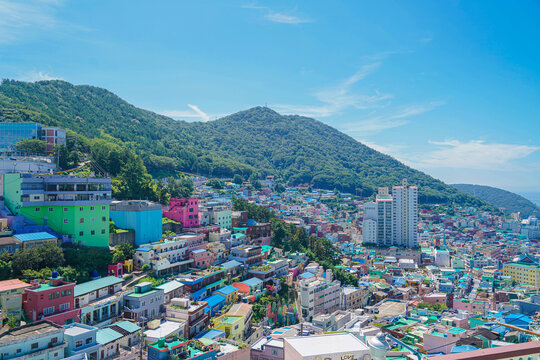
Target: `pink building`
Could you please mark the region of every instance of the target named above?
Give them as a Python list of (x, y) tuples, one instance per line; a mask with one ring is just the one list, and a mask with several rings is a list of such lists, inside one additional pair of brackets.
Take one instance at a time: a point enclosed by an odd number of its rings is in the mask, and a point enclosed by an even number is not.
[(190, 259), (193, 259), (193, 265), (198, 268), (205, 268), (211, 266), (214, 262), (214, 254), (211, 252), (207, 250), (203, 249), (198, 249), (190, 252)]
[(80, 322), (80, 309), (74, 309), (74, 291), (75, 283), (65, 283), (62, 278), (57, 276), (57, 274), (53, 274), (53, 278), (51, 278), (48, 284), (44, 284), (32, 283), (32, 286), (26, 289), (23, 295), (23, 308), (30, 321), (47, 320), (62, 326), (68, 324), (75, 322)]
[(487, 306), (485, 302), (473, 301), (471, 301), (467, 299), (454, 299), (453, 302), (453, 309), (456, 310), (468, 311), (470, 313), (482, 313), (485, 311), (486, 307)]
[(198, 227), (199, 225), (198, 205), (199, 201), (198, 198), (183, 198), (179, 199), (175, 198), (171, 198), (170, 201), (169, 210), (162, 213), (165, 217), (175, 221), (181, 222), (184, 228), (191, 228)]
[(428, 294), (423, 297), (423, 300), (428, 303), (431, 304), (439, 303), (444, 304), (446, 305), (447, 301), (447, 294), (443, 293), (431, 293), (433, 294)]
[(446, 328), (442, 329), (433, 329), (428, 331), (423, 334), (423, 345), (424, 349), (428, 354), (433, 353), (440, 353), (449, 354), (454, 346), (455, 346), (458, 340), (466, 336), (466, 330), (458, 328)]

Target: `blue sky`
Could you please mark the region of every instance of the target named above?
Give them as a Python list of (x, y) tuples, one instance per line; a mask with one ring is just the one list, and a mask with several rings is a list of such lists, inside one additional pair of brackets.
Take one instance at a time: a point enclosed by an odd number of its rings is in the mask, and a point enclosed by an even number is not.
[(536, 1), (315, 1), (124, 1), (0, 0), (0, 73), (2, 77), (31, 81), (58, 78), (77, 84), (89, 84), (107, 88), (136, 106), (190, 121), (206, 121), (254, 106), (267, 104), (281, 113), (312, 116), (377, 149), (449, 183), (460, 182), (490, 185), (520, 192), (540, 192), (540, 29), (537, 23), (540, 16), (540, 3)]

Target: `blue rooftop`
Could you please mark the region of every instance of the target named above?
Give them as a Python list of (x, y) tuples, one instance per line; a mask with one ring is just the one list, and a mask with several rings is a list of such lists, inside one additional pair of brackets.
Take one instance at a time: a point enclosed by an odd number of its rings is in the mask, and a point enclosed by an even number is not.
[(221, 293), (225, 295), (228, 295), (233, 293), (237, 291), (238, 289), (235, 287), (231, 285), (227, 285), (229, 286), (226, 286), (215, 291)]
[(201, 333), (194, 338), (198, 339), (203, 338), (214, 340), (217, 339), (221, 337), (225, 337), (225, 333), (223, 330), (211, 329), (209, 330)]
[(23, 242), (28, 241), (44, 240), (51, 239), (56, 239), (56, 237), (46, 232), (36, 232), (38, 233), (17, 234), (12, 236)]
[(150, 248), (137, 248), (136, 251), (141, 251), (148, 252), (152, 249)]
[(220, 267), (222, 267), (226, 269), (230, 269), (235, 267), (240, 266), (243, 264), (235, 260), (231, 260), (231, 261), (226, 262), (220, 265)]
[(251, 278), (243, 281), (241, 282), (251, 287), (255, 287), (263, 283), (263, 281), (257, 278), (253, 277)]
[(222, 295), (218, 294), (215, 294), (202, 300), (208, 303), (208, 307), (213, 307), (220, 304), (221, 303), (225, 303), (226, 299), (226, 297)]
[(309, 272), (305, 272), (301, 274), (298, 276), (304, 279), (308, 279), (315, 276), (313, 273)]
[(197, 250), (193, 250), (192, 253), (201, 253), (207, 251), (203, 249), (195, 249)]

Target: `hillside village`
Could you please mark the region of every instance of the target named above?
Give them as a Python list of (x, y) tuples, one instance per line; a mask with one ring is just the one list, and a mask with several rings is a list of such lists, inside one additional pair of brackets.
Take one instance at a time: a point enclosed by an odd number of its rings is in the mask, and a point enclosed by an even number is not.
[[(481, 354), (499, 359), (540, 354), (537, 312), (540, 308), (539, 223), (535, 217), (522, 218), (518, 212), (510, 216), (459, 206), (418, 204), (418, 187), (404, 180), (391, 188), (380, 187), (377, 195), (367, 198), (344, 192), (315, 189), (310, 186), (285, 187), (271, 175), (259, 179), (190, 177), (194, 192), (187, 198), (170, 198), (167, 205), (140, 199), (117, 200), (112, 196), (111, 178), (97, 174), (83, 176), (68, 172), (46, 172), (55, 163), (48, 158), (11, 153), (3, 157), (0, 248), (0, 318), (2, 325), (0, 348), (2, 359), (36, 358), (45, 359), (229, 359), (276, 360), (324, 358), (358, 359), (381, 358), (394, 359), (473, 359)], [(65, 130), (21, 123), (13, 125), (1, 123), (0, 134), (21, 125), (16, 141), (34, 131), (53, 147), (65, 141)], [(55, 256), (63, 257), (64, 263), (55, 263)]]

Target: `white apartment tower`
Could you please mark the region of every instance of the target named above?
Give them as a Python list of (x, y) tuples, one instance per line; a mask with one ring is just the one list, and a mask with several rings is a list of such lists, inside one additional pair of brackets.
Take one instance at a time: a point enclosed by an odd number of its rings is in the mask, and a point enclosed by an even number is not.
[(391, 196), (387, 187), (381, 187), (378, 189), (378, 193), (376, 197), (377, 211), (377, 236), (376, 241), (378, 246), (392, 246), (392, 208), (393, 200)]
[(418, 188), (415, 186), (409, 186), (406, 179), (403, 179), (401, 186), (393, 186), (392, 191), (392, 245), (401, 246), (409, 248), (417, 247), (418, 242), (417, 238), (418, 234)]
[(363, 205), (364, 212), (363, 223), (362, 235), (362, 239), (363, 243), (369, 243), (373, 244), (377, 243), (377, 221), (378, 217), (377, 202), (369, 202)]

